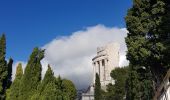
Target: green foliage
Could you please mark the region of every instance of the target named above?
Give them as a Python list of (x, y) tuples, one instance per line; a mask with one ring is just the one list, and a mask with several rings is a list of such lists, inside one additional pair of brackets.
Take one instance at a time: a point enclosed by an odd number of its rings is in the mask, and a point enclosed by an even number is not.
[(4, 96), (6, 86), (5, 85), (8, 73), (7, 70), (7, 63), (5, 59), (6, 49), (6, 39), (4, 33), (0, 38), (0, 99), (3, 100), (5, 98), (5, 94)]
[(64, 100), (62, 99), (66, 100), (63, 98), (62, 88), (60, 83), (62, 83), (62, 80), (58, 79), (56, 79), (53, 75), (54, 79), (52, 82), (50, 82), (47, 84), (46, 85), (40, 96), (40, 100), (49, 100), (47, 99), (52, 100)]
[(34, 49), (31, 55), (27, 65), (25, 69), (24, 74), (21, 80), (20, 93), (21, 93), (19, 97), (20, 99), (21, 100), (29, 100), (29, 97), (30, 99), (32, 95), (35, 94), (36, 90), (37, 92), (37, 87), (39, 84), (41, 80), (41, 71), (42, 69), (41, 62), (40, 62), (42, 58), (43, 60), (44, 54), (44, 50), (41, 50), (37, 48), (34, 48)]
[(44, 78), (40, 84), (39, 83), (38, 89), (36, 93), (32, 98), (32, 100), (40, 100), (38, 99), (42, 100), (46, 100), (48, 98), (52, 98), (54, 97), (50, 97), (55, 93), (56, 87), (55, 89), (56, 84), (55, 86), (56, 79), (55, 79), (53, 71), (52, 71), (50, 66), (48, 64), (48, 70), (47, 70), (45, 75)]
[(130, 65), (130, 70), (128, 79), (125, 81), (127, 81), (126, 85), (126, 89), (127, 93), (126, 96), (126, 100), (136, 100), (140, 99), (140, 93), (137, 92), (140, 92), (140, 86), (139, 77), (138, 73), (134, 70), (131, 70), (132, 67)]
[[(170, 62), (168, 59), (170, 55), (169, 48), (170, 50), (170, 29), (167, 27), (170, 27), (170, 3), (166, 0), (134, 0), (133, 2), (133, 6), (128, 12), (126, 18), (126, 22), (127, 28), (129, 32), (127, 37), (126, 38), (126, 43), (128, 48), (127, 57), (130, 62), (130, 72), (129, 77), (127, 81), (128, 86), (127, 90), (128, 94), (127, 95), (127, 99), (132, 100), (137, 100), (141, 99), (144, 100), (148, 100), (152, 99), (154, 86), (156, 89), (160, 84), (166, 72), (170, 67)], [(153, 81), (155, 81), (156, 85), (153, 85)]]
[(10, 88), (7, 92), (7, 96), (6, 100), (19, 100), (20, 93), (21, 79), (23, 75), (23, 72), (22, 65), (23, 64), (19, 63), (16, 70), (15, 80), (13, 82)]
[(135, 67), (131, 66), (130, 65), (130, 70), (128, 79), (125, 81), (127, 81), (126, 84), (127, 96), (126, 96), (127, 98), (125, 99), (130, 100), (135, 100), (133, 99), (137, 100), (139, 99), (144, 100), (148, 100), (152, 99), (154, 91), (153, 90), (153, 83), (150, 70), (148, 69), (143, 69), (139, 67), (139, 69), (134, 69), (136, 70), (132, 69)]
[(107, 91), (105, 96), (106, 100), (123, 100), (126, 94), (125, 88), (126, 84), (126, 82), (128, 75), (129, 67), (124, 67), (122, 68), (116, 68), (113, 70), (112, 70), (111, 74), (110, 74), (113, 79), (114, 79), (115, 83), (116, 84), (112, 84), (110, 83), (107, 87)]
[(101, 86), (100, 79), (98, 73), (96, 73), (95, 85), (94, 90), (94, 100), (102, 100), (102, 92), (101, 94), (102, 90), (101, 92)]
[(57, 78), (54, 77), (54, 75), (53, 71), (52, 71), (50, 66), (48, 64), (48, 70), (47, 70), (43, 80), (42, 81), (38, 87), (38, 89), (36, 93), (37, 94), (34, 94), (31, 98), (31, 100), (75, 100), (76, 93), (76, 89), (74, 85), (71, 81), (64, 79), (62, 80), (60, 77), (60, 76)]
[(24, 73), (23, 75), (23, 71), (21, 63), (19, 64), (18, 64), (16, 72), (15, 79), (13, 82), (11, 81), (12, 77), (12, 68), (13, 60), (14, 59), (10, 58), (8, 64), (6, 60), (5, 61), (6, 47), (6, 39), (4, 33), (0, 38), (0, 100), (75, 100), (76, 94), (76, 89), (73, 83), (69, 80), (65, 79), (61, 79), (60, 76), (58, 78), (54, 77), (54, 74), (50, 66), (48, 64), (48, 69), (43, 80), (41, 82), (41, 74), (42, 66), (40, 61), (44, 58), (44, 50), (38, 49), (40, 48), (35, 48), (30, 56), (29, 60), (25, 69)]
[(11, 59), (10, 58), (9, 63), (8, 65), (6, 59), (5, 61), (6, 49), (6, 38), (4, 33), (0, 38), (0, 100), (4, 100), (5, 99), (5, 95), (6, 89), (8, 89), (10, 87), (11, 83), (12, 67), (13, 60)]
[(52, 82), (56, 81), (55, 80), (54, 74), (49, 64), (48, 66), (48, 70), (47, 70), (43, 80), (42, 81), (38, 88), (38, 90), (41, 94), (42, 90), (43, 92), (45, 87), (48, 83)]
[[(42, 58), (43, 60), (44, 54), (44, 50), (38, 49), (39, 48), (34, 48), (24, 72), (24, 74), (23, 75), (22, 65), (20, 64), (18, 65), (15, 77), (15, 79), (12, 84), (10, 88), (11, 89), (7, 89), (6, 94), (6, 100), (75, 100), (76, 94), (76, 89), (74, 85), (70, 80), (62, 79), (61, 80), (60, 75), (58, 78), (54, 77), (54, 74), (49, 64), (48, 66), (48, 70), (47, 70), (43, 80), (41, 82), (41, 64), (40, 62)], [(14, 60), (10, 59), (8, 65), (11, 67), (6, 67), (6, 71), (8, 71), (7, 75), (5, 79), (7, 79), (9, 80), (4, 82), (9, 83), (11, 82), (11, 75), (12, 69), (11, 71), (13, 61)], [(3, 95), (3, 99), (0, 99), (1, 100), (5, 99), (5, 95)]]
[(10, 87), (12, 83), (12, 68), (13, 60), (14, 59), (10, 58), (8, 64), (8, 70), (7, 68), (8, 72), (7, 78), (7, 82), (6, 85), (7, 83), (7, 88), (11, 88)]
[(76, 92), (77, 94), (76, 89), (73, 83), (72, 82), (72, 81), (65, 79), (63, 79), (62, 84), (63, 88), (64, 87), (62, 91), (65, 93), (63, 94), (66, 94), (69, 98), (69, 100), (75, 100), (76, 98)]
[(148, 67), (150, 66), (151, 69), (154, 74), (157, 75), (157, 79), (155, 79), (159, 82), (161, 81), (168, 68), (170, 68), (170, 64), (169, 66), (170, 61), (166, 59), (169, 57), (170, 52), (168, 52), (169, 50), (170, 44), (170, 40), (169, 36), (170, 30), (168, 27), (170, 26), (170, 18), (168, 2), (163, 0), (134, 0), (134, 4), (132, 8), (128, 11), (128, 13), (126, 17), (127, 28), (129, 32), (126, 41), (128, 49), (128, 52), (127, 57), (131, 64), (136, 66), (137, 65)]

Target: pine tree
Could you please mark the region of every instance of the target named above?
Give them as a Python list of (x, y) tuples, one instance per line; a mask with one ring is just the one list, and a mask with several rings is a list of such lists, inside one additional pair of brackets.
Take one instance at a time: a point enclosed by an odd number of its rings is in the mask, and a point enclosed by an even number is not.
[(94, 92), (94, 100), (102, 100), (101, 88), (100, 79), (98, 73), (96, 73), (95, 85)]
[(23, 75), (23, 72), (22, 65), (23, 64), (19, 63), (16, 70), (15, 79), (12, 84), (10, 88), (7, 93), (7, 97), (6, 100), (19, 100), (20, 93), (21, 79)]
[(44, 50), (41, 50), (37, 48), (34, 48), (34, 49), (31, 55), (27, 65), (25, 69), (23, 77), (21, 81), (21, 85), (20, 90), (21, 90), (20, 92), (21, 94), (19, 98), (21, 100), (29, 100), (32, 96), (37, 90), (37, 86), (38, 86), (41, 80), (41, 71), (42, 69), (41, 62), (40, 62), (42, 58), (43, 60), (44, 54)]
[[(133, 6), (128, 12), (126, 19), (127, 28), (129, 32), (127, 37), (126, 40), (127, 48), (128, 46), (127, 58), (130, 62), (131, 69), (128, 80), (129, 88), (127, 89), (129, 94), (131, 94), (131, 97), (127, 97), (127, 98), (131, 98), (131, 100), (137, 99), (148, 100), (152, 99), (153, 93), (153, 89), (156, 89), (160, 84), (166, 72), (170, 67), (170, 61), (166, 61), (169, 56), (170, 52), (169, 53), (170, 41), (169, 34), (170, 32), (169, 27), (169, 9), (169, 4), (167, 0), (134, 0), (133, 5)], [(153, 81), (154, 81), (156, 85), (153, 85)]]
[(111, 83), (107, 86), (106, 99), (107, 100), (123, 100), (126, 95), (125, 86), (126, 86), (126, 82), (128, 75), (129, 67), (124, 67), (120, 68), (116, 68), (113, 70), (112, 71), (110, 75), (111, 75), (111, 76), (114, 80), (115, 81), (114, 84), (111, 84)]

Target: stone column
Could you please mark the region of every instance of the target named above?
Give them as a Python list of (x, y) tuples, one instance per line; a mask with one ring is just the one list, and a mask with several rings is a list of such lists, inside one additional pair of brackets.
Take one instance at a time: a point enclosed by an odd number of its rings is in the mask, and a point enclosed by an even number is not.
[(108, 78), (110, 75), (110, 73), (108, 71), (108, 59), (106, 57), (105, 62), (105, 80), (108, 80)]
[(99, 67), (100, 69), (99, 61), (96, 61), (96, 73), (100, 74), (99, 73), (101, 72), (98, 71), (100, 71)]
[(103, 69), (102, 62), (102, 58), (100, 61), (100, 81), (103, 81)]
[(93, 62), (93, 85), (95, 83), (95, 79), (96, 69), (96, 62)]
[(106, 80), (106, 59), (104, 59), (104, 67), (103, 65), (104, 69), (104, 80)]
[(94, 80), (93, 79), (95, 85), (96, 72), (97, 73), (99, 74), (99, 65), (98, 61), (95, 61), (94, 71), (93, 75), (94, 74), (93, 78)]

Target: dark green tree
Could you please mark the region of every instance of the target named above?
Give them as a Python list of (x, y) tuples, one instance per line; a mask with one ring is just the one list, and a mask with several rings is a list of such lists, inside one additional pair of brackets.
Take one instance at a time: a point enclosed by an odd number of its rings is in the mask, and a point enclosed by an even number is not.
[(65, 95), (67, 95), (68, 98), (69, 96), (69, 100), (75, 100), (76, 98), (76, 92), (77, 94), (76, 89), (73, 83), (72, 82), (72, 81), (65, 79), (63, 79), (62, 84), (63, 89), (61, 90), (63, 91)]
[(96, 73), (95, 83), (94, 92), (94, 100), (102, 100), (102, 92), (101, 94), (102, 90), (101, 92), (101, 86), (100, 79), (98, 73)]
[(42, 92), (41, 96), (40, 96), (42, 100), (49, 100), (47, 99), (52, 100), (67, 100), (63, 98), (63, 96), (61, 84), (62, 84), (62, 80), (58, 79), (53, 76), (54, 78), (55, 79), (47, 84), (46, 85), (43, 91)]
[(140, 89), (141, 86), (138, 73), (133, 69), (132, 68), (134, 67), (129, 66), (129, 73), (128, 77), (126, 81), (125, 87), (126, 91), (126, 100), (137, 100), (141, 98), (140, 94), (142, 94), (138, 92), (141, 92)]
[[(39, 83), (38, 89), (36, 93), (36, 95), (35, 93), (32, 97), (32, 100), (45, 100), (45, 98), (49, 97), (45, 94), (47, 94), (46, 86), (47, 88), (48, 84), (53, 84), (55, 87), (55, 83), (56, 79), (55, 80), (54, 74), (49, 64), (48, 67), (48, 68), (44, 77), (44, 78), (40, 84)], [(53, 94), (52, 92), (56, 93), (53, 91), (49, 93), (49, 95), (50, 97), (52, 93)], [(54, 86), (53, 89), (54, 91), (55, 89), (55, 88)], [(52, 87), (50, 88), (49, 89), (49, 90), (52, 89)]]
[(30, 57), (24, 72), (24, 74), (21, 81), (20, 92), (21, 93), (19, 97), (20, 100), (29, 100), (37, 90), (37, 87), (41, 81), (41, 72), (42, 68), (40, 60), (41, 61), (43, 59), (44, 55), (44, 50), (42, 50), (38, 48), (34, 48), (34, 49)]
[(5, 99), (5, 95), (6, 89), (10, 87), (11, 81), (12, 66), (13, 60), (11, 59), (10, 58), (9, 63), (8, 65), (6, 59), (5, 61), (6, 53), (6, 39), (5, 34), (2, 34), (1, 38), (0, 36), (0, 100), (4, 100)]
[(19, 100), (20, 93), (21, 79), (23, 75), (23, 72), (22, 65), (23, 64), (19, 63), (16, 70), (15, 78), (9, 90), (8, 89), (6, 100)]
[(111, 74), (110, 74), (113, 79), (114, 79), (114, 84), (112, 84), (110, 83), (107, 87), (106, 100), (122, 100), (124, 99), (126, 95), (126, 91), (125, 86), (126, 86), (126, 82), (128, 75), (129, 67), (125, 67), (121, 68), (117, 67), (119, 68), (114, 68), (116, 69), (112, 70)]
[[(168, 28), (170, 24), (169, 3), (167, 0), (134, 0), (133, 3), (133, 8), (129, 9), (128, 13), (126, 17), (126, 22), (127, 28), (129, 32), (127, 37), (126, 40), (127, 48), (128, 46), (127, 58), (130, 62), (130, 72), (129, 77), (127, 81), (129, 86), (127, 86), (128, 93), (130, 93), (126, 96), (132, 100), (137, 99), (148, 100), (152, 99), (153, 95), (153, 90), (157, 88), (160, 84), (166, 72), (170, 67), (170, 61), (167, 61), (167, 57), (168, 58), (170, 54), (169, 50), (170, 44), (170, 39), (169, 37), (170, 29)], [(156, 85), (152, 84), (154, 82)]]
[(43, 80), (42, 81), (39, 85), (38, 88), (37, 92), (31, 97), (31, 100), (75, 100), (76, 92), (76, 90), (73, 83), (71, 81), (64, 79), (62, 80), (60, 76), (58, 78), (54, 77), (54, 74), (49, 64), (48, 66), (48, 70), (47, 70)]
[(48, 67), (48, 68), (45, 75), (43, 80), (42, 81), (40, 86), (39, 87), (39, 92), (41, 93), (44, 89), (47, 84), (51, 82), (55, 81), (54, 73), (53, 72), (49, 64)]
[(12, 68), (13, 60), (14, 59), (10, 58), (8, 64), (8, 69), (6, 70), (8, 70), (7, 83), (6, 82), (7, 86), (7, 89), (10, 88), (10, 87), (12, 83)]

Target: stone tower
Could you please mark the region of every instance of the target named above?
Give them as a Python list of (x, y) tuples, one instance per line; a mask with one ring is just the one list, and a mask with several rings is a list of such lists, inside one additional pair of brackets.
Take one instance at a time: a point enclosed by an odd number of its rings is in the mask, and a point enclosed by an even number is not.
[(102, 47), (98, 47), (97, 50), (97, 55), (92, 59), (93, 63), (93, 84), (95, 84), (95, 74), (98, 73), (99, 75), (102, 89), (106, 90), (105, 89), (107, 84), (112, 83), (113, 83), (113, 79), (110, 76), (111, 71), (117, 67), (119, 66), (119, 48), (120, 48), (118, 43), (110, 43)]

